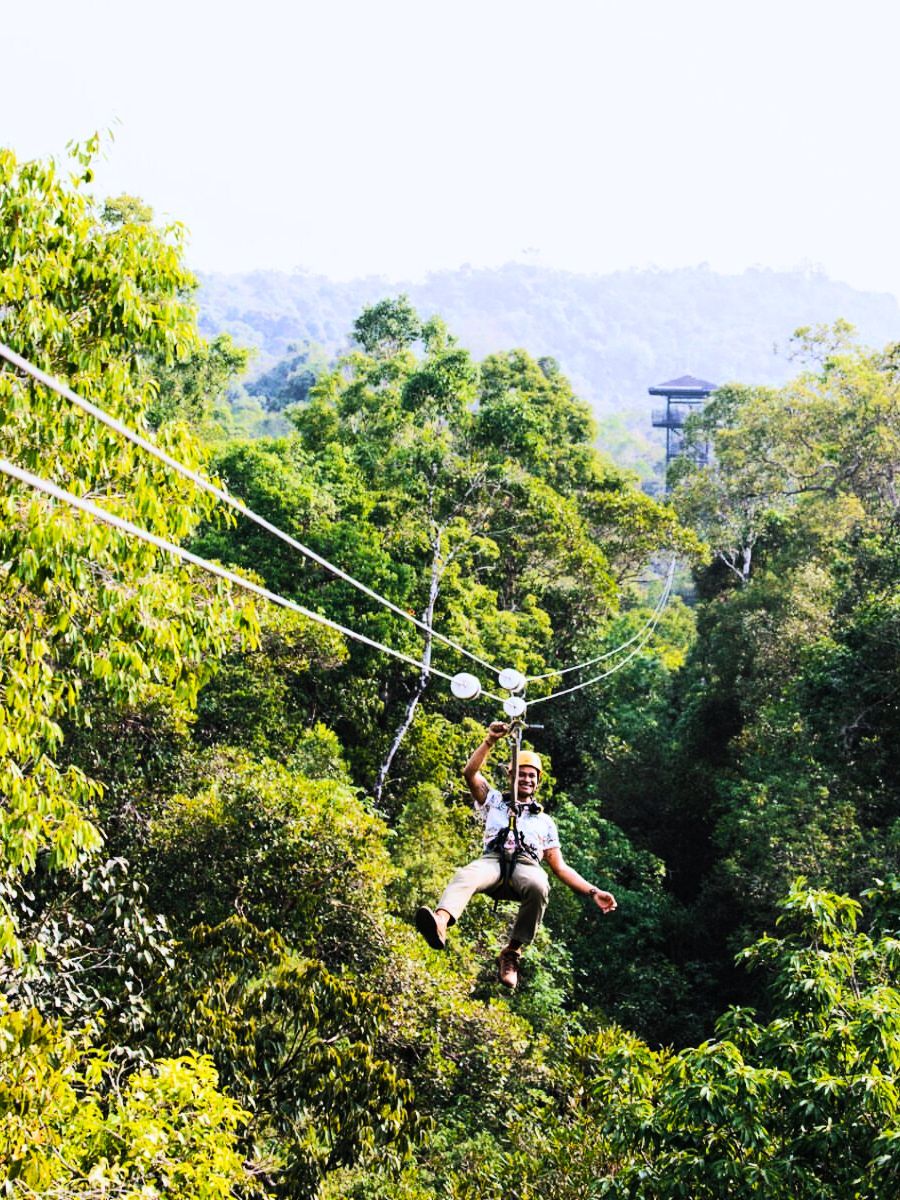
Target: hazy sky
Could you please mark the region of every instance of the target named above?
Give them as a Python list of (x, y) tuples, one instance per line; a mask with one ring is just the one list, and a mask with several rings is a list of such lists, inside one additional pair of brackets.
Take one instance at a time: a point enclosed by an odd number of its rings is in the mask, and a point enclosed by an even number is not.
[(900, 293), (897, 47), (900, 43), (900, 5), (870, 0), (743, 0), (542, 0), (422, 0), (158, 1), (149, 5), (107, 0), (0, 0), (4, 31), (0, 140), (25, 157), (61, 154), (68, 139), (112, 126), (115, 133), (97, 177), (102, 194), (136, 193), (190, 229), (189, 261), (200, 269), (303, 268), (339, 277), (378, 273), (401, 277), (465, 263), (489, 265), (516, 259), (599, 273), (632, 266), (708, 264), (723, 271), (813, 264), (859, 287)]

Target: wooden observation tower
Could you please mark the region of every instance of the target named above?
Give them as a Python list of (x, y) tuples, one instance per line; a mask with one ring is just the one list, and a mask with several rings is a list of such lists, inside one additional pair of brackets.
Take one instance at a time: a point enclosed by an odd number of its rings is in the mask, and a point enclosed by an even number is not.
[[(666, 429), (666, 475), (672, 461), (683, 454), (684, 425), (687, 417), (701, 406), (718, 385), (687, 375), (648, 388), (649, 394), (656, 397), (666, 397), (666, 409), (654, 409), (652, 413), (652, 426)], [(708, 460), (708, 445), (693, 450), (693, 458), (701, 465), (705, 465)]]

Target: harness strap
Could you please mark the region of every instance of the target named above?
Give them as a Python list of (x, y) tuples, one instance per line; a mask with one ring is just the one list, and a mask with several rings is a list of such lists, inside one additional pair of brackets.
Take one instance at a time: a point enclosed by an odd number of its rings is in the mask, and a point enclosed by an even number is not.
[[(510, 737), (511, 747), (511, 794), (507, 802), (509, 816), (507, 827), (496, 834), (486, 848), (498, 853), (501, 866), (501, 877), (497, 887), (501, 888), (509, 883), (519, 857), (522, 853), (531, 855), (517, 824), (518, 792), (518, 758), (522, 734), (521, 724), (516, 724)], [(533, 803), (527, 806), (531, 813), (541, 812), (541, 807)], [(495, 909), (499, 901), (499, 897), (494, 898)]]
[[(507, 827), (499, 829), (486, 848), (498, 854), (501, 867), (501, 875), (497, 887), (501, 888), (510, 882), (515, 867), (521, 855), (533, 857), (521, 831), (518, 827), (516, 810), (510, 803), (508, 807), (509, 817)], [(499, 897), (495, 897), (495, 906), (499, 901)]]

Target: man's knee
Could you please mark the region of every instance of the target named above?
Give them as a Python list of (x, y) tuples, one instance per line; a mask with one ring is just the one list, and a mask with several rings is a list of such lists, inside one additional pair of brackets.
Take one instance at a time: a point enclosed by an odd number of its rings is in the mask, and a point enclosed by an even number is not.
[(548, 880), (542, 871), (524, 878), (519, 886), (523, 899), (533, 899), (546, 904), (549, 898), (550, 885)]
[(454, 920), (458, 918), (474, 893), (490, 890), (500, 879), (500, 864), (480, 859), (469, 863), (458, 869), (447, 885), (438, 903), (438, 907), (446, 909)]

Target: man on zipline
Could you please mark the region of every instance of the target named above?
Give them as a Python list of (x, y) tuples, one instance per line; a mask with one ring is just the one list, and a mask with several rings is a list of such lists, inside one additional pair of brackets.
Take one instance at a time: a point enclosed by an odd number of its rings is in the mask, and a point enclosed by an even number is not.
[[(486, 892), (495, 898), (519, 900), (520, 907), (507, 944), (499, 956), (499, 980), (507, 987), (516, 988), (522, 948), (533, 940), (541, 923), (549, 895), (549, 882), (539, 863), (545, 859), (553, 873), (577, 893), (589, 896), (604, 914), (617, 908), (613, 895), (592, 885), (564, 862), (555, 822), (543, 812), (535, 797), (543, 771), (540, 756), (530, 751), (519, 751), (517, 799), (514, 823), (510, 820), (511, 796), (503, 796), (487, 782), (481, 771), (494, 745), (509, 733), (509, 725), (494, 721), (487, 730), (487, 736), (466, 763), (463, 774), (474, 799), (476, 816), (484, 823), (484, 855), (458, 870), (446, 887), (435, 910), (422, 906), (416, 913), (416, 927), (433, 949), (445, 949), (448, 927), (454, 924), (475, 892)], [(504, 881), (504, 845), (514, 824), (516, 842), (509, 879)]]

